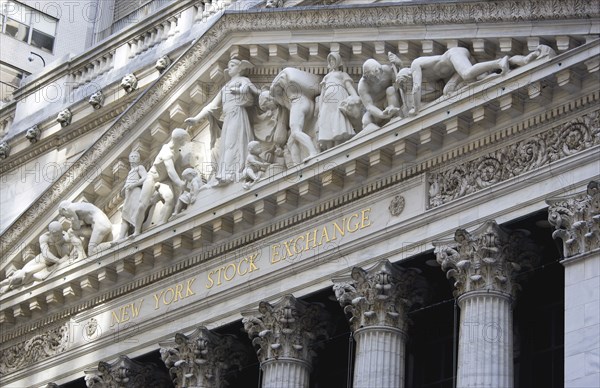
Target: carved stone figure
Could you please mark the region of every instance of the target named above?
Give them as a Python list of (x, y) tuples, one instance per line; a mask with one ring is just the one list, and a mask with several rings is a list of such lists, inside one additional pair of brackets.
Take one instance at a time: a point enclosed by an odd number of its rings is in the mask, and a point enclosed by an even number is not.
[(260, 154), (262, 150), (259, 141), (251, 141), (248, 145), (248, 155), (246, 159), (245, 167), (242, 173), (242, 177), (245, 181), (243, 185), (244, 189), (249, 189), (255, 182), (261, 178), (265, 170), (269, 167), (270, 163), (261, 158)]
[(135, 230), (133, 236), (140, 235), (147, 209), (151, 204), (154, 193), (160, 183), (158, 190), (164, 202), (164, 208), (161, 216), (160, 223), (166, 223), (174, 208), (174, 199), (178, 198), (185, 186), (185, 182), (180, 177), (178, 171), (183, 171), (183, 162), (180, 149), (185, 145), (190, 142), (190, 137), (186, 130), (177, 128), (172, 131), (171, 138), (167, 144), (163, 145), (146, 176), (143, 183), (140, 194), (138, 207), (135, 218)]
[(100, 109), (103, 105), (105, 99), (103, 94), (101, 90), (97, 91), (91, 95), (88, 101), (93, 108), (96, 109)]
[(147, 176), (147, 172), (143, 165), (140, 164), (140, 154), (136, 151), (132, 151), (129, 156), (129, 160), (131, 168), (127, 176), (124, 187), (121, 191), (125, 199), (123, 204), (121, 230), (120, 229), (119, 239), (123, 239), (128, 235), (133, 233), (137, 213), (140, 199), (141, 188)]
[(68, 201), (64, 201), (59, 204), (59, 214), (70, 220), (73, 233), (81, 239), (87, 239), (87, 255), (91, 256), (113, 245), (109, 242), (112, 240), (112, 225), (108, 217), (98, 208), (92, 204), (84, 202), (75, 203)]
[(165, 55), (160, 58), (157, 61), (155, 65), (155, 68), (161, 73), (168, 67), (170, 66), (171, 62), (170, 58), (166, 55)]
[[(237, 180), (243, 169), (247, 151), (247, 143), (254, 139), (250, 118), (246, 108), (253, 105), (260, 90), (244, 75), (245, 71), (253, 66), (250, 62), (244, 60), (232, 59), (228, 64), (226, 72), (231, 78), (224, 86), (219, 94), (194, 117), (185, 119), (186, 125), (195, 125), (205, 119), (209, 120), (211, 135), (211, 148), (215, 148), (217, 138), (221, 143), (217, 149), (216, 161), (217, 169), (215, 177), (217, 184), (227, 184)], [(222, 127), (219, 126), (219, 111), (222, 111)]]
[(60, 111), (57, 117), (56, 121), (60, 123), (62, 127), (67, 127), (65, 126), (71, 125), (70, 124), (72, 120), (72, 114), (69, 108), (63, 109), (65, 110)]
[(526, 65), (536, 60), (540, 60), (546, 58), (552, 58), (557, 55), (555, 51), (550, 47), (542, 44), (537, 46), (537, 48), (526, 56), (520, 55), (514, 55), (509, 58), (509, 63), (511, 67), (518, 67)]
[(132, 73), (129, 74), (125, 75), (121, 82), (121, 87), (128, 93), (130, 93), (137, 89), (138, 83), (136, 76)]
[(441, 55), (428, 56), (416, 58), (411, 64), (410, 71), (403, 71), (401, 75), (400, 72), (396, 80), (398, 84), (403, 84), (412, 81), (412, 89), (410, 92), (414, 101), (414, 107), (411, 108), (410, 114), (414, 114), (419, 113), (422, 95), (423, 81), (427, 81), (429, 84), (434, 85), (439, 81), (444, 82), (443, 94), (446, 95), (459, 89), (469, 83), (476, 81), (481, 76), (491, 72), (498, 71), (503, 75), (509, 71), (509, 58), (506, 56), (500, 59), (478, 63), (475, 62), (468, 49), (461, 47), (452, 47)]
[(297, 164), (318, 154), (317, 148), (311, 137), (308, 133), (314, 126), (314, 116), (315, 106), (314, 101), (319, 92), (320, 78), (307, 72), (293, 68), (285, 68), (276, 76), (271, 85), (270, 90), (270, 94), (276, 104), (287, 109), (289, 113), (289, 123), (290, 135), (287, 144), (293, 163)]
[(34, 126), (28, 129), (26, 133), (26, 137), (32, 144), (37, 142), (39, 139), (41, 135), (41, 131), (37, 125), (34, 125)]
[(197, 171), (193, 168), (187, 168), (182, 172), (182, 177), (185, 182), (185, 190), (179, 197), (172, 216), (170, 217), (173, 218), (185, 210), (191, 205), (195, 203), (198, 195), (203, 185), (202, 179)]
[(254, 124), (254, 133), (257, 139), (263, 142), (270, 145), (270, 149), (265, 152), (265, 161), (269, 163), (276, 164), (285, 165), (284, 154), (289, 153), (286, 148), (286, 144), (289, 138), (289, 130), (288, 125), (289, 121), (288, 110), (276, 104), (269, 91), (262, 91), (259, 96), (259, 107), (264, 113), (259, 114), (256, 118)]
[(3, 159), (7, 158), (9, 156), (11, 147), (10, 146), (6, 141), (4, 141), (0, 143), (0, 158)]
[(8, 291), (18, 286), (26, 284), (36, 280), (41, 281), (47, 278), (58, 262), (69, 258), (73, 260), (82, 259), (86, 257), (83, 247), (82, 241), (70, 231), (68, 232), (63, 231), (62, 225), (57, 221), (53, 221), (48, 226), (48, 231), (41, 235), (39, 239), (39, 244), (41, 253), (29, 261), (20, 269), (15, 271), (0, 283), (0, 294)]
[(400, 99), (393, 85), (394, 81), (394, 74), (392, 68), (387, 65), (383, 65), (373, 59), (367, 59), (363, 65), (363, 74), (358, 85), (358, 93), (366, 110), (362, 120), (363, 130), (369, 130), (376, 129), (385, 124), (400, 112)]
[(320, 85), (321, 87), (318, 118), (318, 134), (317, 138), (322, 151), (349, 139), (355, 135), (355, 131), (351, 122), (347, 115), (349, 111), (347, 110), (348, 100), (356, 100), (360, 98), (355, 90), (353, 81), (348, 74), (340, 70), (342, 63), (342, 59), (339, 53), (332, 52), (328, 55), (327, 59), (329, 72), (323, 79)]

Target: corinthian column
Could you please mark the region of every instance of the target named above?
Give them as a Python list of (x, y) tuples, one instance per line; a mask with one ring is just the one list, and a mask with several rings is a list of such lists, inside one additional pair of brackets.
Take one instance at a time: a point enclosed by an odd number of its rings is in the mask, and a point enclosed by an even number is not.
[(564, 327), (565, 371), (564, 387), (571, 388), (590, 386), (600, 386), (600, 367), (597, 362), (591, 367), (581, 367), (594, 354), (600, 354), (600, 316), (599, 312), (600, 298), (598, 291), (600, 287), (600, 181), (590, 181), (585, 192), (563, 197), (546, 200), (549, 205), (548, 220), (556, 229), (553, 233), (553, 238), (560, 238), (563, 243), (563, 258), (561, 262), (565, 268), (565, 323)]
[(321, 305), (312, 303), (307, 303), (296, 299), (291, 295), (286, 295), (280, 301), (273, 305), (267, 302), (260, 302), (257, 312), (244, 313), (243, 326), (256, 348), (263, 372), (262, 388), (308, 388), (314, 350), (317, 341), (322, 341), (328, 337), (329, 317)]
[(398, 388), (404, 387), (405, 375), (405, 354), (406, 332), (408, 324), (407, 312), (414, 302), (420, 302), (424, 293), (424, 280), (414, 269), (400, 269), (393, 266), (389, 261), (385, 260), (367, 270), (356, 267), (352, 269), (351, 278), (334, 280), (334, 291), (347, 316), (356, 342), (356, 348), (353, 387), (358, 388), (368, 388), (375, 387)]
[(535, 247), (527, 238), (527, 231), (510, 231), (502, 228), (493, 221), (488, 221), (471, 233), (461, 228), (456, 231), (454, 240), (435, 242), (437, 261), (450, 279), (454, 280), (454, 294), (461, 309), (458, 350), (457, 387), (462, 388), (472, 387), (509, 388), (514, 386), (513, 363), (513, 325), (512, 302), (518, 287), (514, 280), (514, 275), (524, 267), (531, 265), (531, 261), (535, 259)]
[(225, 375), (236, 368), (240, 369), (247, 355), (245, 349), (235, 336), (229, 335), (219, 335), (201, 326), (188, 336), (180, 333), (175, 334), (175, 341), (159, 343), (161, 356), (177, 388), (218, 388), (226, 386)]

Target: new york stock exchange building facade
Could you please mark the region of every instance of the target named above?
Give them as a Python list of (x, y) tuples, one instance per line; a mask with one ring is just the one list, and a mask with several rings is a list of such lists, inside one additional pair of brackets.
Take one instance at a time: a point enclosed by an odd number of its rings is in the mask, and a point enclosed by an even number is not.
[[(597, 387), (600, 383), (600, 5), (590, 0), (472, 1), (279, 1), (185, 0), (171, 3), (15, 90), (15, 102), (0, 109), (5, 131), (0, 148), (3, 194), (0, 277), (0, 384), (4, 387), (358, 387), (363, 388), (522, 387)], [(38, 98), (50, 85), (68, 85), (60, 100)], [(30, 174), (48, 172), (52, 165), (54, 180), (29, 180)]]

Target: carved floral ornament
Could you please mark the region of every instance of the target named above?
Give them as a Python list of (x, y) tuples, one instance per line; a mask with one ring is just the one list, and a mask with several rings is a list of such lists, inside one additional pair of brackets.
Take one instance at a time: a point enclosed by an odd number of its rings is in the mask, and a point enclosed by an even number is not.
[(481, 190), (575, 154), (600, 144), (600, 111), (594, 111), (544, 132), (531, 136), (526, 139), (483, 156), (471, 161), (439, 171), (433, 171), (428, 175), (429, 187), (429, 207), (435, 207)]
[(537, 247), (528, 237), (529, 233), (523, 230), (510, 231), (500, 226), (494, 221), (488, 221), (472, 232), (462, 229), (458, 229), (453, 240), (434, 242), (436, 259), (446, 273), (447, 278), (454, 280), (454, 295), (458, 297), (468, 292), (482, 290), (500, 292), (514, 296), (520, 287), (514, 280), (514, 276), (519, 272), (525, 269), (532, 268), (539, 260)]
[(553, 238), (560, 238), (563, 243), (563, 257), (568, 258), (600, 249), (600, 181), (592, 181), (588, 184), (586, 192), (560, 198), (555, 198), (545, 201), (549, 204), (548, 215), (548, 220), (556, 229), (553, 233)]
[(16, 345), (0, 350), (0, 374), (5, 375), (61, 353), (68, 349), (69, 342), (70, 326), (67, 324), (44, 331), (43, 333), (35, 335), (29, 339)]
[(175, 341), (162, 343), (160, 351), (162, 358), (176, 387), (220, 387), (226, 385), (225, 376), (233, 371), (241, 369), (248, 355), (246, 350), (236, 337), (231, 335), (220, 335), (213, 332), (204, 327), (200, 327), (188, 336), (178, 332), (175, 336)]
[(111, 151), (139, 120), (151, 111), (158, 102), (172, 91), (180, 81), (218, 46), (224, 38), (234, 31), (254, 31), (267, 24), (276, 29), (299, 30), (314, 28), (342, 28), (368, 26), (395, 26), (401, 23), (409, 25), (417, 24), (438, 23), (534, 20), (550, 20), (586, 17), (598, 14), (598, 4), (592, 1), (568, 0), (560, 2), (545, 0), (537, 0), (524, 4), (508, 2), (492, 2), (458, 3), (417, 5), (407, 4), (400, 6), (386, 7), (385, 12), (375, 6), (357, 9), (324, 9), (303, 11), (301, 15), (295, 12), (278, 12), (275, 18), (272, 12), (254, 13), (225, 13), (213, 27), (214, 32), (200, 37), (192, 49), (188, 51), (182, 59), (169, 68), (168, 72), (116, 123), (105, 134), (102, 138), (86, 151), (64, 176), (57, 180), (27, 212), (12, 225), (2, 236), (2, 249), (11, 249), (36, 221), (39, 214), (44, 214), (60, 200), (64, 192), (76, 185), (69, 176), (85, 174), (104, 156)]
[(337, 299), (347, 315), (352, 331), (369, 326), (389, 326), (405, 331), (409, 323), (407, 314), (412, 306), (424, 303), (427, 292), (427, 286), (424, 278), (420, 275), (417, 269), (408, 269), (395, 267), (388, 260), (384, 260), (367, 270), (357, 267), (352, 268), (351, 279), (335, 279), (333, 288)]
[(258, 358), (262, 362), (279, 358), (289, 358), (298, 359), (310, 363), (315, 355), (314, 349), (316, 342), (327, 338), (331, 329), (331, 325), (328, 314), (320, 304), (310, 303), (298, 300), (291, 295), (287, 295), (273, 305), (267, 302), (260, 302), (258, 311), (254, 312), (243, 313), (243, 325), (257, 351)]

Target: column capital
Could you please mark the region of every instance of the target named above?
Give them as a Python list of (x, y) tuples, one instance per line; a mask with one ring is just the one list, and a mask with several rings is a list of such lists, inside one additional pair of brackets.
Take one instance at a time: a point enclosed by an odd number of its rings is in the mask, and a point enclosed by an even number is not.
[(313, 349), (316, 341), (327, 338), (331, 327), (330, 318), (322, 305), (315, 303), (309, 303), (299, 300), (290, 295), (286, 295), (281, 300), (274, 304), (263, 301), (259, 303), (258, 311), (242, 313), (244, 327), (257, 351), (258, 358), (263, 363), (272, 359), (294, 359), (306, 362), (310, 365), (314, 354)]
[(90, 388), (138, 388), (150, 386), (159, 388), (171, 386), (168, 376), (157, 369), (156, 365), (149, 363), (142, 363), (129, 359), (126, 355), (122, 355), (113, 363), (99, 362), (97, 369), (88, 370), (84, 371), (86, 385)]
[(524, 268), (532, 267), (537, 258), (537, 246), (528, 238), (529, 232), (522, 230), (511, 230), (501, 227), (491, 219), (470, 233), (464, 229), (457, 229), (453, 240), (437, 241), (433, 243), (437, 261), (448, 278), (454, 279), (454, 296), (458, 297), (472, 291), (494, 291), (508, 294), (514, 296), (519, 286), (514, 280), (514, 275)]
[(247, 357), (247, 351), (234, 335), (220, 335), (200, 325), (190, 336), (176, 332), (174, 341), (160, 343), (160, 351), (163, 361), (168, 368), (176, 387), (225, 387), (224, 376), (236, 368), (240, 369)]
[(587, 253), (600, 248), (600, 181), (590, 181), (585, 192), (579, 193), (573, 195), (548, 199), (546, 201), (549, 206), (548, 213), (548, 220), (556, 229), (551, 236), (555, 239), (560, 238), (563, 243), (563, 257), (567, 258)]
[(422, 303), (426, 292), (426, 282), (419, 274), (417, 269), (396, 268), (387, 259), (366, 270), (359, 267), (354, 267), (349, 278), (333, 280), (334, 284), (333, 288), (336, 296), (344, 311), (349, 318), (349, 322), (353, 331), (370, 326), (383, 326), (392, 327), (405, 331), (408, 322), (406, 313), (414, 303)]

